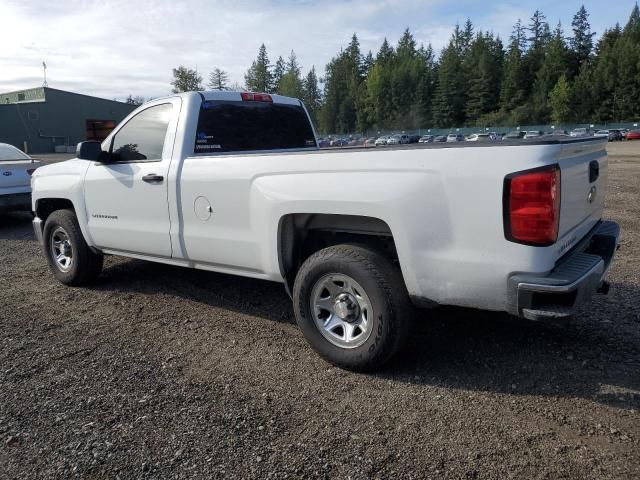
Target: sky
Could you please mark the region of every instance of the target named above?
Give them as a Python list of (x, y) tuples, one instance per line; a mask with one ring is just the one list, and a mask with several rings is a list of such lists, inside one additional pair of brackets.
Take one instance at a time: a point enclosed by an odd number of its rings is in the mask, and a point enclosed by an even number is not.
[[(108, 98), (124, 99), (128, 96), (157, 97), (170, 93), (173, 68), (179, 65), (197, 69), (206, 82), (210, 71), (217, 67), (227, 71), (232, 82), (243, 82), (243, 75), (255, 57), (261, 42), (266, 45), (269, 58), (273, 63), (281, 54), (285, 59), (293, 48), (305, 73), (313, 64), (321, 75), (326, 63), (357, 34), (364, 54), (370, 49), (375, 53), (386, 36), (393, 45), (408, 26), (419, 43), (431, 43), (437, 52), (447, 43), (455, 24), (470, 18), (476, 29), (489, 30), (507, 39), (515, 22), (520, 18), (526, 23), (535, 9), (542, 10), (552, 27), (560, 20), (568, 32), (572, 17), (583, 2), (577, 1), (538, 0), (513, 2), (468, 0), (333, 0), (323, 1), (301, 0), (236, 0), (232, 1), (178, 0), (0, 0), (0, 93), (39, 86), (43, 83), (42, 61), (46, 61), (48, 86)], [(625, 24), (636, 0), (619, 0), (613, 3), (591, 0), (584, 3), (590, 15), (592, 30), (599, 35), (617, 22)]]

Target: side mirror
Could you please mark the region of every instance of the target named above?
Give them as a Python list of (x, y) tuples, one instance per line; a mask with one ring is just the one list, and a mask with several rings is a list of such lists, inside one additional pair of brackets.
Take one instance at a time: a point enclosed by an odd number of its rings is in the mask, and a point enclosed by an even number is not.
[(93, 140), (85, 141), (77, 143), (76, 157), (80, 159), (96, 161), (100, 157), (102, 152), (101, 147), (101, 143), (97, 141)]

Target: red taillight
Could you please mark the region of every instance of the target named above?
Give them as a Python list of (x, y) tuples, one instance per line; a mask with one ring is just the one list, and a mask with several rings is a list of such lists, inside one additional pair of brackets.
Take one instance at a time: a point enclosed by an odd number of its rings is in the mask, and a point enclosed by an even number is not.
[(273, 102), (271, 95), (263, 93), (241, 92), (241, 97), (243, 101), (249, 101), (268, 102)]
[(512, 174), (505, 178), (504, 187), (504, 219), (505, 237), (509, 240), (520, 243), (543, 246), (553, 244), (557, 240), (560, 211), (560, 168), (555, 165), (550, 167)]
[(27, 169), (26, 171), (29, 176), (31, 176), (36, 169), (37, 168), (32, 168), (34, 169)]

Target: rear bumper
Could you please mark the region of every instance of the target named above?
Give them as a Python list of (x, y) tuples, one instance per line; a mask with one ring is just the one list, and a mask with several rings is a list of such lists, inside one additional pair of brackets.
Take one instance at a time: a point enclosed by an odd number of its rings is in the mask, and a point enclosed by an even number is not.
[(533, 320), (560, 318), (571, 316), (579, 305), (588, 301), (593, 294), (600, 291), (606, 293), (608, 287), (605, 278), (619, 244), (620, 231), (618, 223), (610, 221), (603, 221), (598, 224), (580, 243), (573, 251), (560, 260), (552, 271), (545, 275), (531, 274), (517, 274), (510, 277), (509, 284), (511, 301), (510, 310), (513, 314)]
[(31, 211), (31, 193), (27, 192), (25, 193), (18, 193), (6, 194), (0, 195), (0, 212), (9, 211)]

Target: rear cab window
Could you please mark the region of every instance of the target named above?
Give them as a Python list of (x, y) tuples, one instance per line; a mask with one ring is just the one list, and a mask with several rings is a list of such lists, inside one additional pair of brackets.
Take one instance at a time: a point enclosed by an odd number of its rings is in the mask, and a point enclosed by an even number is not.
[(317, 149), (314, 132), (305, 110), (300, 104), (289, 104), (265, 101), (207, 100), (201, 104), (197, 126), (194, 153), (211, 155), (217, 153), (300, 149)]

